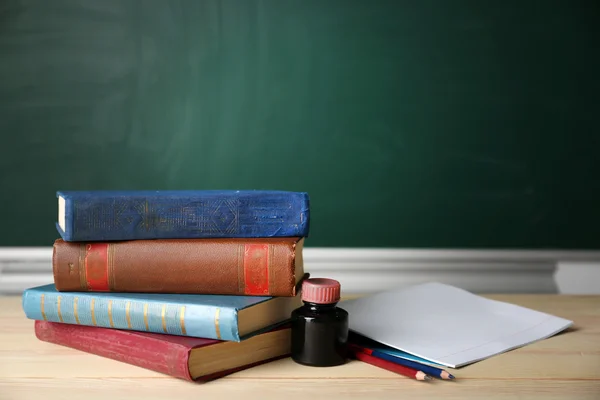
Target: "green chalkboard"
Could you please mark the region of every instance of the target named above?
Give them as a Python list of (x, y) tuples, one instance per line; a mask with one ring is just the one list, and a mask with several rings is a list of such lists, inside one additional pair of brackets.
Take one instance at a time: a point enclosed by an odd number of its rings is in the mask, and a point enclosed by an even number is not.
[(597, 1), (407, 1), (327, 0), (323, 1), (251, 0), (227, 1), (40, 0), (0, 2), (0, 195), (2, 214), (1, 246), (49, 246), (56, 237), (56, 190), (128, 189), (272, 189), (307, 191), (311, 196), (311, 234), (306, 246), (490, 248), (600, 248), (600, 8)]

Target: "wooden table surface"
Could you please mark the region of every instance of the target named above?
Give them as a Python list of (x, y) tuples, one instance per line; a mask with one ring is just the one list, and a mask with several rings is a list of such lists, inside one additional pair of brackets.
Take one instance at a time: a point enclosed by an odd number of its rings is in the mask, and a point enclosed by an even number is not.
[(547, 399), (568, 398), (600, 399), (600, 296), (520, 295), (495, 295), (487, 297), (510, 302), (573, 320), (574, 327), (559, 335), (459, 369), (447, 369), (458, 378), (454, 382), (435, 380), (431, 382), (420, 382), (400, 376), (357, 361), (352, 361), (342, 367), (324, 368), (303, 367), (287, 359), (277, 361), (247, 370), (204, 384), (186, 382), (136, 367), (63, 347), (38, 341), (33, 333), (33, 321), (25, 319), (21, 306), (20, 297), (0, 297), (0, 399), (20, 400), (25, 399), (45, 400), (58, 399), (158, 399), (277, 399), (281, 400), (331, 398), (366, 399), (398, 399), (407, 398), (458, 399), (539, 398)]

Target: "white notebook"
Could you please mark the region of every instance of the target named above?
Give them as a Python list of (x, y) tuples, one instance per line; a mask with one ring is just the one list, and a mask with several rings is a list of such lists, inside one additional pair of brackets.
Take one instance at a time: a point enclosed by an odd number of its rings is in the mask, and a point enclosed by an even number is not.
[(340, 306), (349, 312), (349, 326), (352, 331), (391, 347), (452, 368), (460, 367), (489, 357), (551, 336), (571, 326), (573, 322), (562, 318), (511, 304), (487, 299), (455, 287), (439, 283), (428, 283), (389, 291), (356, 299), (340, 302)]

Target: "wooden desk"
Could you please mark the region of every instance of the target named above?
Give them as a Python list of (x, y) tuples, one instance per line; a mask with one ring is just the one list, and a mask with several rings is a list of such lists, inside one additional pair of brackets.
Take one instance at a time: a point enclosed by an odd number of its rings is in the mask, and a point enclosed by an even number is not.
[(177, 400), (186, 399), (277, 399), (281, 400), (330, 398), (372, 399), (430, 398), (434, 399), (467, 398), (490, 399), (521, 397), (550, 399), (563, 398), (600, 399), (600, 296), (502, 295), (488, 297), (510, 302), (573, 320), (576, 325), (567, 332), (543, 341), (506, 353), (458, 370), (449, 369), (458, 379), (453, 382), (443, 381), (419, 382), (355, 361), (340, 367), (322, 369), (299, 366), (287, 359), (260, 366), (205, 384), (196, 384), (178, 380), (136, 367), (58, 346), (38, 341), (33, 334), (33, 322), (24, 318), (19, 297), (0, 298), (0, 400), (41, 399), (148, 399), (161, 398)]

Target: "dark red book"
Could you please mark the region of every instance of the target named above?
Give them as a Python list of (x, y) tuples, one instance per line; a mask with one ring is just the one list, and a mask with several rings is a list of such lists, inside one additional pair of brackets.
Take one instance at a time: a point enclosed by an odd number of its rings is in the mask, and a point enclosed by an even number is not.
[(35, 321), (35, 334), (39, 340), (64, 346), (130, 364), (189, 381), (209, 381), (257, 365), (288, 356), (290, 352), (290, 327), (283, 327), (251, 337), (241, 342), (230, 342), (207, 339), (105, 328), (43, 321)]

